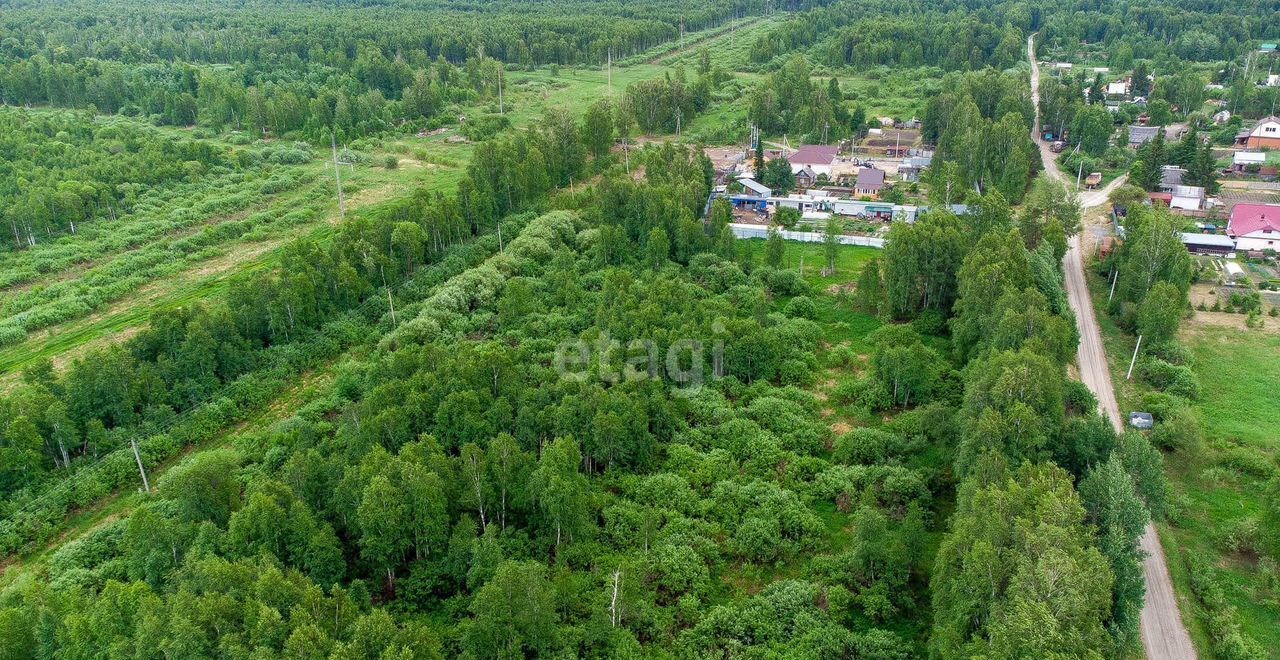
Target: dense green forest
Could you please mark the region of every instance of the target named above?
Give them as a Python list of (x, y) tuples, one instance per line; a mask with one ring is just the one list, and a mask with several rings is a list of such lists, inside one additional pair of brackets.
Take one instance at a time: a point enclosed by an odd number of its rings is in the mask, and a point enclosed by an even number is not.
[[(1276, 34), (1276, 2), (804, 1), (432, 0), (162, 3), (22, 0), (0, 12), (0, 475), (0, 658), (523, 658), (530, 657), (791, 658), (1129, 658), (1142, 654), (1143, 528), (1186, 510), (1166, 478), (1165, 455), (1198, 446), (1197, 384), (1177, 336), (1195, 272), (1170, 214), (1138, 204), (1168, 163), (1186, 167), (1188, 182), (1216, 186), (1211, 150), (1194, 127), (1210, 80), (1235, 85), (1239, 107), (1260, 115), (1266, 94), (1238, 81), (1233, 65)], [(1043, 172), (1025, 57), (1030, 33), (1043, 51), (1103, 44), (1117, 72), (1155, 73), (1150, 109), (1194, 125), (1184, 140), (1125, 149), (1126, 109), (1112, 118), (1084, 74), (1041, 79), (1042, 125), (1070, 131), (1080, 146), (1069, 163), (1129, 169), (1128, 242), (1095, 266), (1116, 280), (1108, 321), (1149, 341), (1136, 377), (1159, 390), (1156, 433), (1114, 432), (1088, 388), (1071, 376), (1080, 337), (1064, 286), (1063, 255), (1084, 230), (1078, 196)], [(712, 160), (690, 134), (838, 142), (874, 127), (875, 93), (904, 72), (923, 81), (911, 94), (934, 163), (918, 181), (920, 218), (886, 226), (883, 250), (839, 244), (839, 223), (828, 223), (821, 243), (736, 238)], [(1197, 576), (1192, 596), (1221, 658), (1268, 658), (1212, 577)], [(1280, 499), (1268, 496), (1252, 546), (1260, 557), (1279, 553)]]

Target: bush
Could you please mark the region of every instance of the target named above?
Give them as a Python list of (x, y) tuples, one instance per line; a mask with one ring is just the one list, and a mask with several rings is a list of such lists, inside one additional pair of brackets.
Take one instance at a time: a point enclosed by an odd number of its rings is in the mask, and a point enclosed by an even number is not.
[(1230, 553), (1256, 553), (1259, 548), (1259, 521), (1255, 518), (1249, 517), (1234, 521), (1223, 526), (1217, 541), (1219, 547), (1222, 551)]
[(1139, 361), (1136, 370), (1139, 379), (1154, 387), (1165, 391), (1171, 394), (1192, 400), (1198, 399), (1200, 392), (1199, 380), (1188, 366), (1175, 365), (1153, 356), (1146, 356)]
[(383, 165), (385, 169), (390, 170), (395, 170), (398, 166), (398, 157), (390, 154), (385, 157)]
[(1088, 414), (1097, 410), (1098, 401), (1086, 384), (1073, 379), (1068, 379), (1064, 386), (1064, 399), (1068, 409), (1077, 414)]
[(782, 271), (769, 268), (762, 268), (753, 273), (753, 279), (762, 284), (773, 294), (779, 296), (794, 296), (805, 295), (810, 292), (809, 285), (794, 271)]
[(921, 335), (943, 336), (946, 332), (947, 328), (947, 321), (944, 313), (937, 310), (926, 310), (919, 315), (912, 323), (913, 328)]
[(883, 430), (868, 428), (856, 428), (836, 439), (833, 457), (836, 461), (845, 464), (856, 464), (873, 465), (883, 463), (894, 457), (901, 456), (907, 452), (910, 444), (901, 437)]
[(1237, 610), (1227, 602), (1218, 574), (1210, 558), (1197, 554), (1188, 557), (1190, 581), (1193, 593), (1200, 600), (1208, 614), (1208, 625), (1212, 638), (1213, 649), (1219, 657), (1234, 660), (1263, 660), (1269, 656), (1259, 643), (1243, 632)]
[(312, 159), (312, 155), (308, 148), (293, 146), (291, 147), (270, 147), (264, 150), (264, 159), (268, 162), (278, 165), (291, 165), (304, 164), (308, 162)]
[(1199, 420), (1190, 410), (1183, 408), (1157, 422), (1150, 436), (1153, 445), (1165, 450), (1176, 450), (1192, 452), (1197, 452), (1203, 443), (1203, 434)]
[(789, 301), (786, 306), (784, 311), (788, 316), (813, 320), (817, 315), (817, 309), (812, 299), (806, 296), (796, 296)]
[(1192, 366), (1193, 358), (1190, 350), (1175, 341), (1164, 341), (1149, 344), (1146, 349), (1147, 355), (1157, 358), (1174, 365)]

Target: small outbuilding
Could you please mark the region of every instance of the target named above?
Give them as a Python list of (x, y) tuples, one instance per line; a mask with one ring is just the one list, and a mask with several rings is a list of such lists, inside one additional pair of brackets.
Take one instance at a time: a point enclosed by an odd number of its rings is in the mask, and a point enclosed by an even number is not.
[(1142, 412), (1131, 412), (1129, 422), (1131, 427), (1142, 430), (1148, 430), (1152, 428), (1154, 424), (1154, 419), (1152, 413)]

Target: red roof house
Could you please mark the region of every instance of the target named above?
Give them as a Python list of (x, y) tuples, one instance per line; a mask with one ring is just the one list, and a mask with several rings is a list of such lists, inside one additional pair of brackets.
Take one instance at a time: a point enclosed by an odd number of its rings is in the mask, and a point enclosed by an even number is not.
[(1241, 250), (1280, 250), (1280, 205), (1272, 204), (1240, 203), (1232, 209), (1226, 233), (1237, 242), (1237, 248)]
[(822, 174), (831, 175), (831, 169), (838, 153), (838, 147), (830, 145), (803, 145), (787, 159), (791, 164), (793, 173), (796, 173), (807, 166), (816, 174)]

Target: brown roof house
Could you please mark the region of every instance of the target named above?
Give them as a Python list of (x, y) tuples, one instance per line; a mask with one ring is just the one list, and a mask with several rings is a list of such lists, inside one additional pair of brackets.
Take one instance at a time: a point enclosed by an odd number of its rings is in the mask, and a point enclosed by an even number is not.
[(855, 184), (855, 194), (859, 195), (878, 196), (885, 184), (886, 173), (882, 170), (872, 167), (868, 167), (859, 170)]

